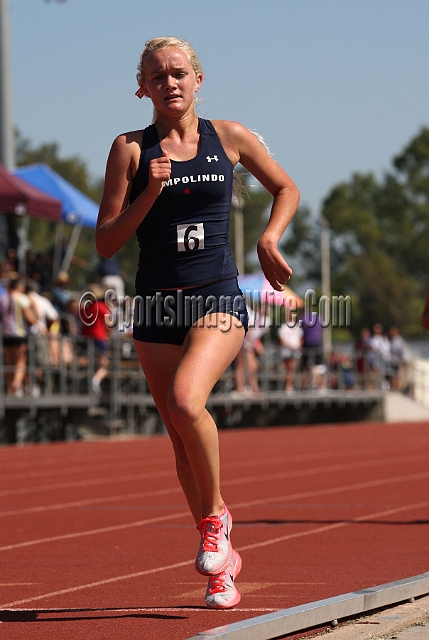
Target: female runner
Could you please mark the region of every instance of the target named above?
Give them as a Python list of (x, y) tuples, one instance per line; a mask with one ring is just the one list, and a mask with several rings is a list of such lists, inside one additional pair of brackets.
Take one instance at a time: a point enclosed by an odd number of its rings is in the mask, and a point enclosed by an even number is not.
[(113, 143), (107, 163), (104, 189), (96, 231), (96, 246), (100, 255), (109, 259), (136, 233), (140, 248), (133, 332), (136, 351), (152, 395), (173, 444), (178, 477), (200, 534), (200, 544), (196, 561), (196, 571), (209, 577), (205, 603), (212, 608), (230, 608), (241, 600), (233, 581), (241, 567), (241, 557), (232, 548), (230, 536), (232, 520), (221, 496), (219, 450), (217, 428), (205, 405), (211, 390), (239, 352), (247, 327), (246, 307), (237, 283), (237, 271), (228, 246), (228, 229), (232, 194), (233, 168), (240, 162), (272, 195), (274, 200), (269, 221), (257, 247), (260, 264), (269, 282), (278, 291), (293, 272), (277, 249), (278, 242), (298, 206), (299, 194), (294, 182), (271, 157), (254, 134), (237, 122), (200, 119), (195, 112), (195, 98), (203, 79), (202, 67), (191, 44), (177, 38), (165, 37), (147, 41), (138, 66), (138, 96), (151, 98), (154, 108), (154, 123), (145, 129), (119, 135)]

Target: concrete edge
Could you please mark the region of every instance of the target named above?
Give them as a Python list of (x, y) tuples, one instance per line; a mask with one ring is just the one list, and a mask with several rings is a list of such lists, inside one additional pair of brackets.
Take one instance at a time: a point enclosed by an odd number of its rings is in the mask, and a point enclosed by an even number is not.
[(299, 632), (372, 611), (418, 597), (429, 594), (429, 571), (427, 573), (397, 581), (349, 593), (260, 616), (201, 632), (187, 640), (269, 640), (293, 633)]
[(374, 638), (382, 638), (391, 634), (400, 632), (410, 627), (424, 623), (429, 621), (429, 596), (424, 596), (412, 602), (403, 603), (403, 604), (385, 609), (381, 612), (371, 615), (362, 617), (327, 631), (320, 633), (312, 637), (320, 637), (325, 634), (329, 634), (330, 639), (335, 640), (374, 640)]

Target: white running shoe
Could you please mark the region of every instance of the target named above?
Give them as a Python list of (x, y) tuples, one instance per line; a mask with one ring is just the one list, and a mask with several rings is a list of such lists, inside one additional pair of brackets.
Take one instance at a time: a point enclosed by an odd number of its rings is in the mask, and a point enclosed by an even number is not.
[(241, 569), (242, 561), (238, 552), (234, 551), (229, 564), (225, 571), (215, 576), (210, 576), (206, 593), (205, 598), (206, 603), (209, 608), (218, 609), (223, 609), (232, 608), (240, 602), (241, 596), (235, 586), (234, 581)]
[(231, 559), (233, 550), (230, 540), (230, 533), (232, 526), (232, 519), (230, 514), (226, 507), (224, 513), (220, 516), (210, 516), (203, 518), (197, 526), (197, 528), (201, 533), (201, 540), (196, 562), (196, 571), (203, 575), (216, 575), (225, 570)]

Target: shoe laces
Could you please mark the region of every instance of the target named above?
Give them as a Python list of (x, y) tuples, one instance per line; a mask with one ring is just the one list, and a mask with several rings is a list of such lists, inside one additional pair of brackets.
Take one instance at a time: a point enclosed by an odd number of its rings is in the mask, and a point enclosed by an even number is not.
[(208, 590), (211, 595), (219, 593), (225, 593), (227, 590), (225, 583), (226, 581), (226, 572), (223, 572), (217, 575), (209, 577), (209, 583)]
[(202, 550), (208, 552), (217, 551), (218, 547), (220, 531), (224, 525), (218, 516), (210, 516), (206, 518), (203, 518), (197, 526), (197, 528), (201, 533), (203, 539)]

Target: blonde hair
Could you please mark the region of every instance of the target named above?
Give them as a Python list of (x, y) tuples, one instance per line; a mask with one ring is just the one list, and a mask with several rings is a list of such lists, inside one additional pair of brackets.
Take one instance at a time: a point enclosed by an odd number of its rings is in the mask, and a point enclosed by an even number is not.
[[(233, 196), (238, 200), (240, 210), (246, 196), (250, 196), (243, 182), (243, 176), (251, 174), (248, 170), (244, 169), (244, 171), (238, 171), (234, 169), (233, 172)], [(252, 134), (256, 137), (270, 157), (274, 157), (268, 145), (262, 135), (256, 131), (250, 130)]]
[(151, 54), (169, 47), (175, 47), (184, 52), (187, 56), (196, 76), (203, 73), (202, 65), (194, 49), (190, 43), (182, 39), (174, 37), (160, 37), (149, 40), (145, 43), (145, 47), (140, 57), (140, 60), (138, 66), (137, 81), (140, 87), (144, 83), (147, 61)]

